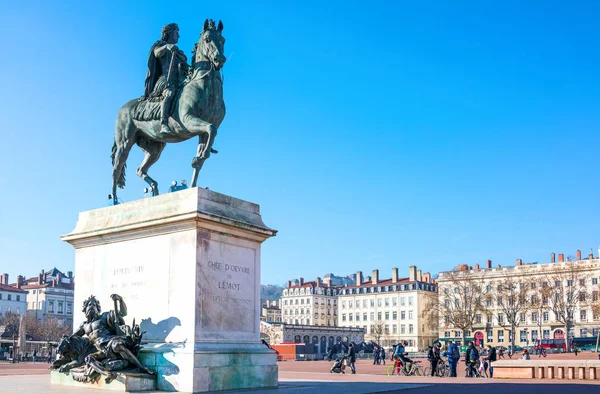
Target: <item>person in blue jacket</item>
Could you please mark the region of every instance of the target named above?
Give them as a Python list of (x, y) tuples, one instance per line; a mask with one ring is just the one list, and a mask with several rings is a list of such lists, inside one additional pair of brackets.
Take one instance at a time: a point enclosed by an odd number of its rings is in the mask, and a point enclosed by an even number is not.
[(449, 368), (450, 372), (450, 377), (457, 377), (457, 371), (456, 373), (457, 364), (460, 358), (460, 352), (457, 345), (453, 341), (449, 341), (450, 344), (447, 351), (442, 354), (448, 357)]

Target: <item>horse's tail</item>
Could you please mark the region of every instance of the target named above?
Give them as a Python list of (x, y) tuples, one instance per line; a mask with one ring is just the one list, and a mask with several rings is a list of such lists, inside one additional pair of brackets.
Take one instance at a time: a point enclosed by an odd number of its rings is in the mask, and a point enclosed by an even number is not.
[[(119, 177), (117, 181), (117, 186), (122, 189), (125, 187), (125, 181), (126, 163), (125, 163), (120, 173)], [(115, 161), (116, 157), (117, 147), (116, 140), (113, 144), (111, 156), (113, 167), (114, 169), (115, 167)]]

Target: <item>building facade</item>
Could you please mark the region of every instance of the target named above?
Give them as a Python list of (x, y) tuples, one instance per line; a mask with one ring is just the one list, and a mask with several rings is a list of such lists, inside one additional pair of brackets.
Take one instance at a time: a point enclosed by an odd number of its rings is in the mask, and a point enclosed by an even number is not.
[(266, 322), (282, 322), (282, 315), (280, 305), (280, 300), (278, 301), (266, 301), (262, 304), (260, 320)]
[(15, 313), (21, 315), (25, 313), (27, 308), (27, 291), (16, 286), (9, 285), (9, 275), (5, 273), (0, 278), (0, 317), (9, 312)]
[(283, 323), (299, 325), (330, 326), (336, 326), (338, 321), (337, 316), (337, 309), (338, 305), (337, 294), (339, 288), (332, 286), (329, 281), (323, 281), (319, 278), (311, 282), (304, 282), (304, 278), (300, 278), (297, 283), (288, 280), (287, 287), (283, 289), (281, 300), (282, 320)]
[(337, 344), (354, 342), (356, 344), (360, 344), (364, 342), (364, 332), (363, 328), (345, 327), (315, 326), (278, 323), (271, 323), (261, 322), (260, 328), (261, 332), (261, 338), (271, 345), (283, 343), (296, 343), (311, 344), (315, 345), (315, 352), (321, 354), (325, 353), (329, 347)]
[(42, 270), (38, 276), (26, 279), (21, 276), (16, 280), (21, 289), (28, 291), (27, 308), (28, 313), (34, 315), (38, 321), (44, 321), (48, 319), (55, 319), (61, 324), (72, 325), (73, 321), (74, 295), (74, 278), (70, 270), (66, 275), (55, 268), (47, 271)]
[(390, 346), (402, 340), (408, 341), (408, 351), (417, 351), (425, 348), (437, 339), (437, 322), (424, 318), (422, 312), (427, 305), (427, 301), (437, 290), (437, 285), (429, 273), (422, 274), (415, 266), (410, 266), (409, 271), (409, 276), (404, 278), (398, 277), (398, 269), (393, 267), (391, 279), (379, 279), (379, 270), (373, 270), (371, 277), (366, 277), (363, 282), (362, 272), (357, 272), (355, 285), (344, 287), (338, 291), (338, 326), (362, 328), (366, 332), (365, 339), (373, 341), (384, 346)]
[[(454, 292), (459, 289), (461, 279), (479, 280), (481, 284), (481, 305), (475, 313), (473, 325), (463, 332), (455, 327), (440, 312), (439, 321), (439, 337), (442, 342), (453, 340), (463, 345), (469, 341), (474, 341), (477, 345), (510, 346), (512, 335), (515, 335), (515, 346), (525, 347), (539, 344), (541, 340), (552, 340), (563, 341), (566, 335), (573, 337), (597, 336), (600, 326), (599, 300), (600, 260), (591, 253), (585, 258), (581, 258), (581, 252), (577, 250), (577, 257), (566, 261), (564, 255), (560, 254), (557, 262), (553, 252), (550, 263), (540, 264), (536, 263), (524, 264), (521, 259), (517, 260), (515, 266), (504, 267), (500, 266), (492, 267), (491, 259), (483, 269), (478, 263), (473, 267), (465, 265), (459, 266), (457, 270), (440, 273), (438, 279), (440, 305)], [(554, 312), (553, 304), (567, 307), (569, 298), (573, 300), (570, 315), (572, 328), (566, 332), (564, 320)], [(510, 300), (511, 296), (502, 298), (502, 288), (513, 282), (515, 287), (514, 295), (515, 299), (522, 297), (522, 308), (517, 312)], [(508, 324), (510, 318), (506, 315), (515, 313), (518, 324), (513, 333)], [(519, 294), (519, 288), (524, 290)]]

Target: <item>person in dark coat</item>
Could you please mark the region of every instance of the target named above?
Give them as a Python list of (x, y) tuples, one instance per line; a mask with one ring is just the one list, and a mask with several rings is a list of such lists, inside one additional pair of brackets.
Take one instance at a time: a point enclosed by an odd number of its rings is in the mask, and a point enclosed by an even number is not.
[(352, 374), (356, 374), (355, 366), (356, 358), (356, 354), (353, 343), (350, 343), (348, 348), (347, 359), (347, 364), (350, 369)]
[(385, 351), (383, 347), (381, 347), (380, 350), (379, 354), (380, 358), (380, 362), (382, 362), (384, 366), (385, 364), (385, 358), (386, 356)]
[(493, 379), (493, 364), (497, 359), (496, 348), (491, 346), (492, 345), (488, 345), (488, 350), (487, 359), (489, 366), (489, 377)]

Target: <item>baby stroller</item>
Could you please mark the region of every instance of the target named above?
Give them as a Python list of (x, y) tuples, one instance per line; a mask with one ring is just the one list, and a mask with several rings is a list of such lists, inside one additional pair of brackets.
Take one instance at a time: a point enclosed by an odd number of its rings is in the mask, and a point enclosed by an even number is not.
[(345, 355), (340, 359), (341, 358), (336, 358), (336, 359), (330, 370), (330, 373), (338, 373), (345, 374), (344, 370), (346, 366), (344, 362), (346, 360), (346, 356)]

